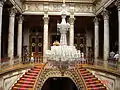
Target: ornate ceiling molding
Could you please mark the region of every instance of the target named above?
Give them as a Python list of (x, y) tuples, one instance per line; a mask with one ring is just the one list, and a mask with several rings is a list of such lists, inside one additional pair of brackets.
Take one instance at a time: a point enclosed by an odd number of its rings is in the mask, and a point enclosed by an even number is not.
[[(69, 3), (73, 2), (72, 3), (74, 2), (75, 3), (93, 3), (98, 0), (65, 0), (65, 2)], [(63, 2), (63, 0), (23, 0), (26, 2)]]
[[(84, 13), (91, 14), (92, 12), (92, 16), (94, 16), (93, 11), (94, 13), (94, 9), (93, 4), (87, 4), (73, 3), (75, 4), (71, 3), (66, 3), (66, 7), (68, 10), (68, 15), (69, 15), (71, 11), (71, 7), (73, 12), (74, 10), (74, 13), (81, 14), (79, 13)], [(24, 6), (24, 14), (26, 12), (30, 12), (34, 13), (35, 12), (39, 12), (40, 13), (41, 11), (42, 15), (45, 10), (46, 12), (45, 8), (44, 8), (46, 4), (45, 3), (41, 3), (29, 2), (30, 3), (25, 3)], [(47, 4), (48, 6), (48, 14), (53, 13), (59, 13), (59, 15), (61, 15), (62, 5), (62, 3), (49, 3)]]
[(95, 14), (96, 12), (96, 16), (97, 15), (103, 11), (104, 9), (105, 8), (106, 8), (116, 0), (99, 0), (96, 4), (95, 10), (96, 8), (95, 12), (96, 10)]

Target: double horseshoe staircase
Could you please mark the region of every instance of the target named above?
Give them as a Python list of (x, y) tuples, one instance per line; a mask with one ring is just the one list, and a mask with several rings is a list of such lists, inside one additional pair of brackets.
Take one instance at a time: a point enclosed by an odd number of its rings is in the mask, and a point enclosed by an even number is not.
[[(25, 73), (17, 82), (18, 83), (15, 83), (11, 90), (34, 90), (35, 86), (37, 83), (38, 78), (45, 65), (46, 64), (41, 64), (37, 65), (32, 68)], [(96, 77), (94, 76), (96, 75), (94, 75), (86, 69), (82, 67), (79, 65), (77, 67), (77, 71), (79, 75), (84, 83), (87, 90), (107, 90), (107, 89), (101, 81)]]
[(37, 65), (32, 68), (29, 70), (27, 70), (29, 71), (25, 73), (17, 82), (17, 84), (16, 82), (12, 88), (12, 90), (34, 90), (35, 85), (37, 81), (38, 77), (45, 65), (46, 64), (39, 64), (41, 65)]

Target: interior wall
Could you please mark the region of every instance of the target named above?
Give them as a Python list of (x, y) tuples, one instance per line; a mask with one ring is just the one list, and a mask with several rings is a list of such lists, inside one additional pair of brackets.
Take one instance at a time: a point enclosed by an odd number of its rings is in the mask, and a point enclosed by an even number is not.
[(111, 13), (109, 15), (109, 21), (110, 25), (109, 23), (110, 27), (110, 35), (108, 36), (110, 36), (109, 40), (110, 38), (110, 51), (114, 51), (116, 54), (118, 50), (118, 14), (117, 7), (115, 6), (113, 6), (109, 8), (109, 10)]
[(92, 39), (94, 35), (93, 35), (91, 30), (86, 30), (86, 55), (87, 57), (89, 52), (88, 51), (88, 47), (93, 47), (92, 44)]
[(11, 88), (17, 81), (28, 69), (24, 69), (26, 70), (19, 70), (10, 72), (3, 74), (0, 75), (0, 90), (11, 90)]
[(14, 56), (17, 56), (17, 47), (18, 35), (18, 22), (17, 17), (19, 16), (16, 16), (15, 19), (15, 23), (14, 36)]
[(28, 52), (29, 50), (29, 28), (24, 28), (23, 34), (23, 38), (24, 42), (23, 40), (23, 46), (28, 46)]
[(2, 32), (1, 36), (2, 34), (2, 40), (1, 42), (2, 46), (1, 44), (2, 53), (1, 51), (2, 55), (2, 59), (3, 58), (8, 56), (7, 50), (8, 52), (8, 35), (9, 21), (9, 13), (7, 9), (8, 9), (8, 6), (5, 4), (3, 7), (3, 13), (2, 18), (3, 16), (2, 21)]

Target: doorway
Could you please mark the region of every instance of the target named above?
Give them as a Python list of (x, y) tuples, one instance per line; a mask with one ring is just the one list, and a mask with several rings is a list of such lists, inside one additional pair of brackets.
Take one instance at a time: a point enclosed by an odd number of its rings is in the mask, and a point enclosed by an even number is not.
[(77, 49), (78, 50), (79, 50), (85, 54), (86, 52), (86, 35), (83, 33), (77, 33), (79, 34), (75, 34), (75, 37), (74, 42)]
[(42, 90), (78, 90), (75, 84), (70, 78), (64, 77), (54, 77), (47, 79), (42, 88)]
[(34, 28), (35, 29), (31, 29), (30, 36), (30, 45), (29, 43), (30, 47), (30, 55), (35, 56), (42, 56), (43, 52), (43, 36), (42, 32), (38, 29)]

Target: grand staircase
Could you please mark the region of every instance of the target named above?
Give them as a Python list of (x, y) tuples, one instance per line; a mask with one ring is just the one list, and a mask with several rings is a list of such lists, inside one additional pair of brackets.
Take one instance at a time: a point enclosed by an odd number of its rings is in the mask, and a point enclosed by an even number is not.
[(86, 69), (80, 66), (78, 66), (78, 71), (84, 82), (87, 88), (87, 90), (107, 90), (107, 89), (101, 81), (99, 80), (98, 79), (98, 78), (94, 76), (96, 75), (94, 75)]
[[(36, 65), (25, 73), (17, 82), (18, 83), (15, 83), (11, 90), (34, 90), (35, 86), (37, 83), (38, 78), (41, 73), (41, 72), (46, 64), (38, 64), (40, 65)], [(86, 88), (86, 90), (107, 90), (107, 89), (101, 81), (96, 77), (91, 72), (79, 65), (77, 65), (77, 69), (76, 70), (79, 75), (82, 79)]]
[(27, 70), (29, 71), (25, 73), (17, 82), (17, 84), (16, 82), (12, 88), (12, 90), (34, 90), (35, 85), (39, 75), (44, 67), (46, 65), (44, 64), (40, 64), (35, 66), (29, 70)]

